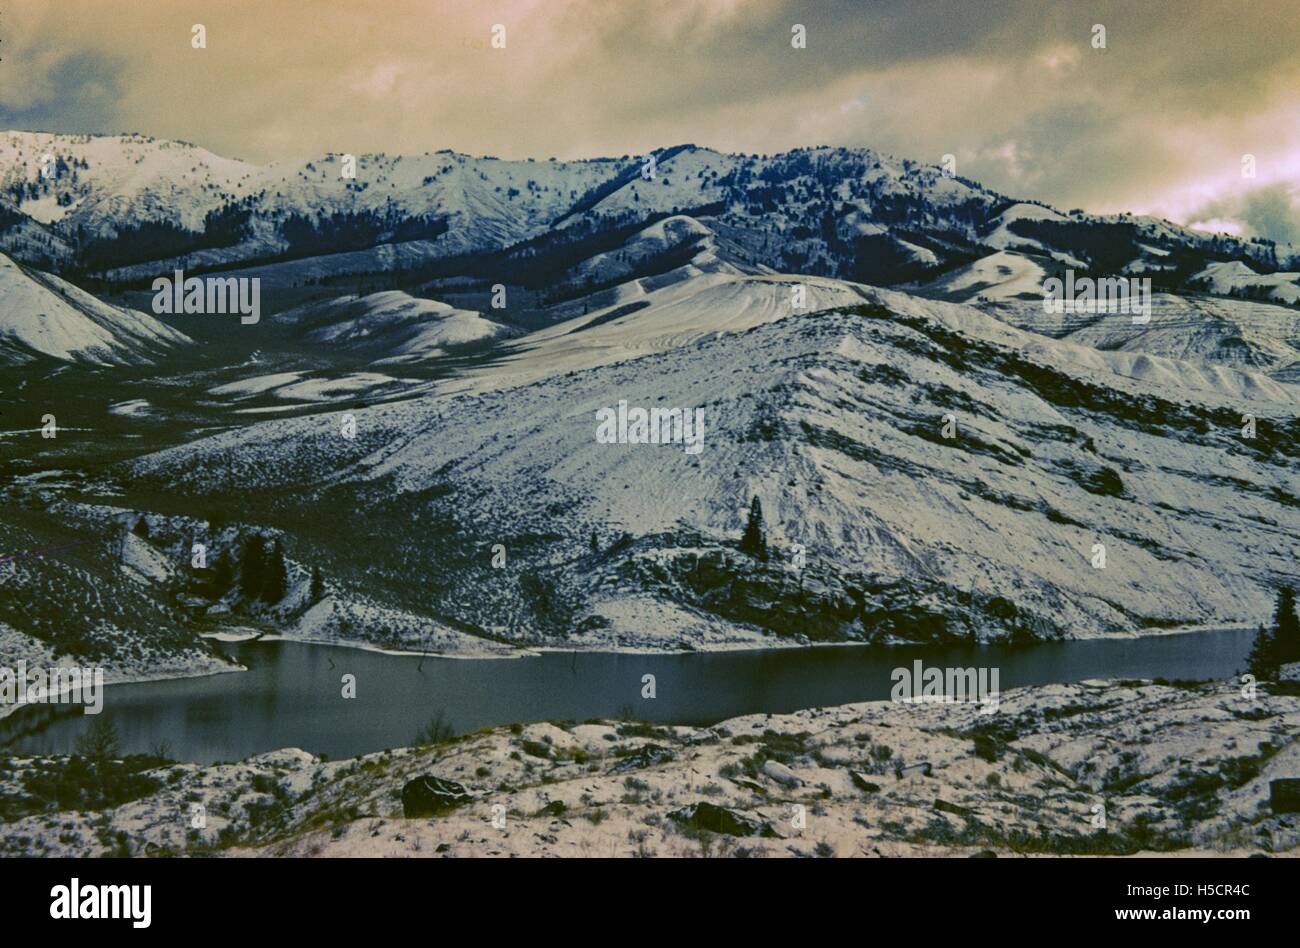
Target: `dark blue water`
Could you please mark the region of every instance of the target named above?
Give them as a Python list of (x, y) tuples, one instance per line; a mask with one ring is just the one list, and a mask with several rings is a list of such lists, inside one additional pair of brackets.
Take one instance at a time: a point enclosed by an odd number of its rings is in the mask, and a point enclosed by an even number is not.
[[(397, 656), (340, 647), (280, 642), (245, 642), (221, 646), (250, 670), (201, 678), (108, 686), (102, 714), (114, 721), (125, 753), (146, 753), (164, 742), (176, 759), (210, 764), (292, 745), (336, 758), (411, 744), (421, 727), (439, 713), (460, 733), (491, 725), (519, 722), (627, 717), (663, 723), (705, 724), (752, 712), (780, 712), (889, 697), (892, 670), (921, 658), (927, 667), (998, 667), (1002, 691), (1019, 686), (1097, 678), (1225, 679), (1243, 669), (1254, 633), (1247, 629), (1146, 637), (1042, 644), (1027, 647), (829, 647), (660, 656), (599, 653), (554, 653), (512, 660), (460, 660)], [(66, 753), (93, 719), (78, 708), (32, 706), (0, 722), (0, 738), (14, 751)], [(656, 698), (642, 699), (642, 675), (655, 675)], [(342, 698), (342, 675), (356, 676), (356, 698)]]

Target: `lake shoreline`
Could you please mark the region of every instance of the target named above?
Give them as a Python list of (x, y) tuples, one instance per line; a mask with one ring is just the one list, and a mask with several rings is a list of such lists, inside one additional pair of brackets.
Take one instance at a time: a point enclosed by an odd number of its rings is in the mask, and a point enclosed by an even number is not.
[[(801, 648), (872, 647), (883, 649), (921, 647), (943, 647), (959, 643), (898, 640), (874, 643), (850, 640), (829, 641), (811, 640), (774, 640), (771, 644), (757, 645), (748, 642), (726, 643), (706, 643), (697, 648), (685, 649), (601, 644), (572, 646), (511, 646), (516, 650), (508, 653), (472, 653), (438, 652), (390, 648), (364, 641), (315, 638), (273, 633), (257, 633), (235, 636), (224, 633), (207, 633), (202, 638), (226, 642), (283, 642), (357, 649), (384, 655), (456, 660), (513, 660), (547, 654), (584, 654), (663, 656), (749, 652), (780, 652)], [(1230, 632), (1254, 629), (1258, 623), (1215, 624), (1146, 629), (1131, 633), (1109, 632), (1083, 637), (1014, 643), (1007, 642), (969, 643), (972, 647), (1032, 648), (1051, 642), (1079, 642), (1113, 640), (1131, 640), (1218, 631)]]
[[(675, 656), (780, 653), (803, 649), (870, 648), (882, 651), (905, 648), (942, 648), (953, 643), (922, 643), (898, 641), (872, 644), (854, 641), (782, 641), (759, 647), (746, 643), (707, 644), (697, 649), (659, 649), (631, 646), (564, 647), (556, 646), (520, 647), (511, 653), (440, 653), (388, 648), (368, 642), (309, 638), (250, 630), (247, 634), (228, 632), (202, 633), (200, 639), (227, 644), (284, 642), (298, 645), (336, 647), (386, 656), (458, 661), (510, 661), (552, 655), (671, 657)], [(185, 680), (249, 671), (247, 666), (237, 664), (203, 669), (192, 667), (174, 671), (145, 671), (115, 675), (104, 683), (105, 690), (114, 686)], [(1059, 642), (1128, 641), (1207, 632), (1235, 632), (1255, 628), (1253, 622), (1230, 625), (1185, 626), (1131, 633), (1109, 633)], [(971, 643), (972, 648), (1006, 648), (1028, 651), (1047, 642), (1015, 643)], [(18, 711), (24, 705), (0, 705), (0, 721)]]
[[(184, 681), (120, 682), (133, 688), (107, 687), (104, 714), (117, 725), (125, 750), (142, 752), (163, 738), (186, 760), (232, 760), (277, 747), (296, 746), (337, 758), (406, 744), (433, 720), (460, 733), (512, 723), (609, 718), (643, 721), (651, 725), (701, 725), (741, 714), (787, 712), (891, 697), (898, 668), (987, 669), (998, 692), (1020, 687), (1094, 680), (1207, 682), (1234, 680), (1244, 667), (1254, 637), (1246, 627), (1137, 637), (1041, 643), (1035, 646), (961, 645), (886, 646), (840, 643), (851, 648), (730, 649), (668, 654), (550, 649), (529, 656), (530, 662), (424, 661), (437, 655), (397, 654), (374, 648), (321, 648), (321, 644), (274, 638), (239, 641), (220, 651), (247, 670), (245, 675), (193, 676)], [(29, 729), (21, 717), (11, 733), (25, 732), (12, 747), (66, 754), (90, 722), (78, 714)]]
[[(696, 649), (659, 649), (631, 646), (562, 647), (558, 646), (519, 647), (511, 653), (441, 653), (387, 648), (370, 642), (324, 639), (251, 631), (248, 635), (223, 632), (201, 634), (202, 639), (231, 644), (250, 642), (263, 643), (280, 642), (312, 646), (331, 646), (388, 656), (458, 661), (511, 661), (554, 654), (662, 657), (714, 654), (770, 653), (775, 654), (801, 649), (872, 648), (882, 650), (908, 648), (941, 648), (954, 643), (894, 641), (882, 643), (867, 643), (855, 641), (785, 641), (757, 647), (747, 643), (706, 644)], [(1234, 632), (1255, 628), (1254, 622), (1230, 625), (1181, 626), (1130, 633), (1105, 633), (1084, 638), (1055, 640), (1051, 642), (1128, 641), (1207, 632)], [(249, 670), (242, 666), (169, 674), (157, 674), (120, 678), (104, 685), (138, 684), (158, 681), (181, 680)], [(1049, 643), (1037, 641), (1025, 643), (970, 643), (973, 648), (1005, 648), (1028, 650)], [(0, 708), (0, 720), (17, 708)]]

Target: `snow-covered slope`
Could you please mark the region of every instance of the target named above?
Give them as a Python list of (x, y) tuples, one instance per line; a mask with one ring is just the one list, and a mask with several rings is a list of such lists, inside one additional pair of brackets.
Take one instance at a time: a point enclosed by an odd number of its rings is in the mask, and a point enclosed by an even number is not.
[[(760, 626), (778, 634), (833, 638), (970, 638), (1088, 636), (1169, 624), (1252, 621), (1267, 606), (1269, 585), (1296, 579), (1300, 530), (1300, 426), (1289, 388), (1259, 386), (1259, 375), (1227, 369), (1208, 374), (1188, 363), (1100, 350), (1023, 332), (972, 308), (850, 286), (819, 288), (834, 305), (839, 291), (858, 305), (801, 314), (776, 312), (790, 286), (733, 277), (702, 276), (675, 290), (682, 296), (589, 329), (602, 344), (584, 348), (578, 326), (554, 327), (527, 339), (500, 374), (467, 378), (462, 392), (358, 409), (356, 439), (343, 439), (330, 415), (266, 423), (161, 452), (132, 464), (129, 475), (194, 498), (260, 487), (299, 497), (304, 511), (345, 489), (358, 499), (367, 532), (380, 528), (401, 558), (388, 568), (412, 585), (436, 561), (440, 611), (513, 640), (561, 644), (575, 629), (608, 629), (613, 642), (649, 645), (684, 622)], [(673, 445), (603, 444), (595, 437), (598, 411), (624, 400), (633, 406), (704, 409), (704, 448), (698, 455)], [(751, 498), (762, 500), (772, 560), (758, 562), (735, 548)], [(1241, 415), (1250, 410), (1260, 421), (1256, 439), (1241, 438)], [(494, 543), (510, 550), (510, 570), (489, 568)], [(795, 545), (805, 548), (806, 566), (791, 565)], [(1095, 566), (1097, 543), (1106, 549), (1105, 568)], [(547, 348), (572, 332), (568, 347)]]
[(603, 284), (636, 272), (639, 268), (657, 261), (674, 252), (689, 254), (689, 263), (700, 272), (755, 272), (755, 268), (739, 265), (735, 259), (737, 248), (723, 245), (714, 231), (696, 219), (686, 215), (674, 215), (650, 225), (632, 236), (615, 250), (594, 254), (571, 269), (569, 275), (571, 279)]
[(76, 224), (95, 231), (109, 230), (127, 222), (168, 217), (191, 229), (202, 228), (206, 212), (222, 204), (226, 196), (250, 184), (259, 170), (255, 165), (221, 157), (187, 143), (134, 135), (112, 136), (78, 136), (50, 133), (13, 131), (0, 134), (0, 181), (8, 190), (19, 184), (28, 185), (20, 206), (24, 213), (43, 224)]
[(1294, 381), (1300, 366), (1300, 311), (1279, 306), (1226, 299), (1185, 297), (1159, 293), (1154, 296), (1151, 322), (1135, 327), (1129, 317), (1114, 315), (1099, 318), (1068, 333), (1064, 338), (1102, 349), (1144, 353), (1217, 367), (1228, 367), (1262, 372), (1278, 380)]
[(510, 334), (510, 329), (475, 312), (456, 308), (436, 301), (417, 298), (400, 291), (385, 291), (358, 297), (353, 295), (307, 305), (276, 315), (276, 321), (299, 325), (305, 340), (320, 351), (360, 354), (379, 364), (421, 361), (445, 353), (448, 348), (489, 341)]
[(175, 348), (191, 344), (186, 336), (145, 313), (104, 303), (62, 279), (21, 266), (0, 254), (0, 362), (26, 362), (36, 353), (63, 360), (99, 364), (136, 364), (153, 362)]
[[(1011, 252), (999, 252), (955, 270), (914, 290), (918, 295), (956, 302), (969, 302), (1022, 329), (1105, 351), (1138, 353), (1197, 364), (1210, 371), (1225, 367), (1259, 373), (1281, 382), (1300, 382), (1300, 310), (1268, 303), (1227, 298), (1232, 286), (1224, 282), (1217, 288), (1223, 299), (1194, 294), (1154, 293), (1150, 322), (1134, 323), (1131, 314), (1045, 313), (1043, 283), (1049, 275), (1060, 275), (1062, 267), (1043, 258)], [(1210, 269), (1221, 274), (1237, 274), (1236, 267), (1260, 278), (1243, 265), (1216, 264)], [(1274, 389), (1271, 396), (1287, 400)]]
[(1188, 282), (1195, 286), (1200, 286), (1215, 294), (1229, 296), (1240, 296), (1294, 305), (1300, 303), (1300, 273), (1290, 272), (1279, 272), (1268, 274), (1257, 273), (1241, 261), (1217, 262), (1191, 277)]
[(1041, 304), (1043, 297), (1043, 283), (1048, 275), (1042, 263), (1022, 254), (999, 251), (948, 273), (918, 289), (918, 294), (961, 302), (973, 300), (979, 302), (1019, 298), (1037, 299)]
[[(294, 235), (285, 225), (293, 217), (328, 228), (334, 215), (366, 215), (392, 226), (381, 227), (375, 242), (403, 237), (395, 225), (435, 218), (447, 226), (438, 253), (443, 255), (504, 245), (541, 232), (587, 190), (610, 176), (611, 162), (510, 162), (441, 152), (416, 156), (355, 155), (355, 177), (347, 177), (342, 154), (275, 162), (264, 166), (223, 158), (190, 144), (136, 135), (76, 136), (14, 131), (0, 134), (0, 186), (16, 199), (20, 212), (62, 234), (81, 233), (97, 240), (112, 240), (123, 228), (153, 224), (177, 225), (189, 232), (203, 232), (209, 215), (223, 210), (246, 220), (237, 239), (198, 244), (161, 257), (211, 264), (273, 256), (294, 248)], [(136, 272), (129, 267), (117, 270), (120, 277)], [(338, 242), (331, 250), (357, 249)]]
[(1055, 210), (1040, 205), (1027, 203), (1017, 203), (1000, 213), (991, 223), (991, 229), (984, 241), (989, 246), (1003, 250), (1016, 249), (1046, 252), (1048, 248), (1038, 241), (1017, 234), (1012, 228), (1017, 221), (1043, 221), (1062, 222), (1069, 219)]
[[(655, 150), (653, 169), (646, 154), (580, 161), (505, 161), (444, 151), (406, 156), (356, 155), (355, 164), (330, 154), (260, 166), (217, 156), (195, 146), (134, 135), (100, 137), (0, 132), (0, 189), (14, 209), (0, 215), (0, 244), (29, 261), (50, 259), (108, 273), (115, 280), (140, 280), (179, 264), (191, 267), (366, 254), (348, 263), (351, 272), (382, 272), (431, 260), (496, 252), (538, 241), (531, 254), (565, 239), (587, 239), (611, 228), (654, 223), (661, 217), (688, 214), (736, 252), (732, 261), (755, 267), (889, 284), (922, 279), (996, 250), (1023, 249), (1072, 266), (1138, 272), (1190, 266), (1189, 274), (1217, 259), (1236, 258), (1262, 270), (1286, 269), (1297, 258), (1296, 249), (1205, 234), (1155, 219), (1070, 213), (1010, 198), (930, 166), (860, 148), (807, 148), (765, 156), (725, 154), (687, 144)], [(337, 263), (316, 265), (316, 273), (337, 271)], [(384, 255), (372, 253), (378, 247), (405, 249)]]
[[(443, 385), (443, 391), (483, 391), (522, 384), (562, 372), (581, 370), (690, 346), (721, 334), (738, 332), (800, 312), (808, 312), (861, 302), (865, 288), (838, 280), (775, 274), (753, 275), (730, 272), (730, 267), (705, 273), (692, 264), (652, 278), (637, 279), (616, 288), (613, 303), (528, 335), (507, 346), (489, 366), (471, 369)], [(796, 294), (802, 294), (802, 307), (796, 308)]]

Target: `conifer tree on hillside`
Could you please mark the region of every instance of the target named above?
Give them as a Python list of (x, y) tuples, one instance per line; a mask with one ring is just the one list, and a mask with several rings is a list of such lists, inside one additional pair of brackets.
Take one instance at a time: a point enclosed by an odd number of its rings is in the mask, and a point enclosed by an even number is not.
[(1279, 590), (1273, 622), (1273, 645), (1279, 665), (1300, 662), (1300, 619), (1297, 615), (1295, 590), (1290, 587), (1284, 587)]
[(1279, 591), (1271, 627), (1260, 627), (1248, 660), (1251, 673), (1260, 679), (1274, 678), (1282, 665), (1300, 661), (1300, 618), (1296, 614), (1296, 591), (1289, 587), (1282, 587)]
[(322, 574), (318, 566), (313, 566), (309, 590), (309, 601), (314, 604), (321, 601), (325, 595), (325, 590)]
[(269, 603), (276, 603), (283, 599), (288, 590), (287, 568), (285, 563), (281, 541), (277, 538), (273, 543), (271, 551), (266, 563), (266, 573), (261, 598)]
[(1264, 626), (1260, 626), (1258, 630), (1248, 658), (1248, 670), (1256, 679), (1261, 680), (1270, 678), (1276, 673), (1278, 666), (1272, 647), (1272, 636), (1270, 630)]
[(240, 589), (243, 596), (249, 600), (260, 599), (265, 588), (267, 567), (265, 547), (265, 540), (261, 535), (253, 534), (244, 538), (239, 556)]
[(235, 571), (231, 556), (228, 552), (222, 551), (217, 554), (211, 568), (211, 577), (209, 589), (211, 594), (211, 598), (219, 598), (225, 595), (234, 584), (235, 576)]
[(767, 550), (763, 524), (763, 517), (760, 499), (755, 495), (752, 500), (746, 527), (740, 543), (740, 550), (759, 559), (766, 561), (767, 557)]

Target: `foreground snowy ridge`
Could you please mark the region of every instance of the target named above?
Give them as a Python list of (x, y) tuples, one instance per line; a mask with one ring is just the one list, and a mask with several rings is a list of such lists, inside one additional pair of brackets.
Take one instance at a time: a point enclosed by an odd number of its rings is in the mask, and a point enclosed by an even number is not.
[[(39, 800), (16, 795), (20, 775), (53, 771), (58, 759), (12, 759), (0, 776), (7, 805), (31, 812), (9, 824), (0, 850), (4, 855), (579, 856), (668, 856), (1127, 855), (1156, 852), (1210, 855), (1295, 855), (1300, 839), (1298, 816), (1273, 810), (1270, 782), (1297, 772), (1300, 698), (1261, 692), (1248, 700), (1235, 683), (1179, 687), (1140, 682), (1092, 682), (1019, 689), (1006, 693), (992, 721), (973, 706), (867, 703), (781, 715), (755, 714), (700, 728), (612, 722), (545, 723), (489, 729), (432, 746), (394, 750), (331, 763), (292, 748), (210, 768), (178, 763), (143, 772), (140, 797), (97, 812), (46, 811)], [(436, 778), (451, 804), (433, 817), (404, 815), (403, 790), (422, 777)], [(202, 828), (191, 826), (196, 806), (204, 816)]]

